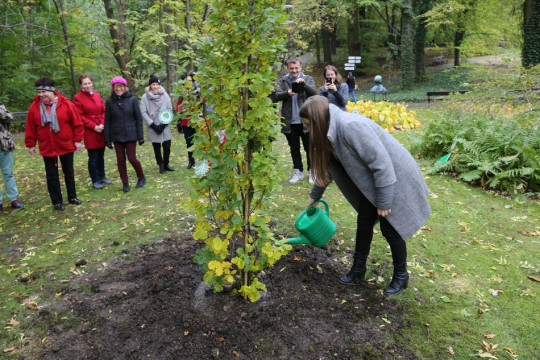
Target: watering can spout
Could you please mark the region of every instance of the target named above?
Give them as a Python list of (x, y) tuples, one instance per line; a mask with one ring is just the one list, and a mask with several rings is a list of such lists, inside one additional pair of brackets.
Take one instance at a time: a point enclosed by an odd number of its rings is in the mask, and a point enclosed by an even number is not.
[(300, 236), (295, 238), (291, 238), (283, 240), (282, 240), (278, 243), (283, 244), (311, 244), (311, 242), (303, 235)]

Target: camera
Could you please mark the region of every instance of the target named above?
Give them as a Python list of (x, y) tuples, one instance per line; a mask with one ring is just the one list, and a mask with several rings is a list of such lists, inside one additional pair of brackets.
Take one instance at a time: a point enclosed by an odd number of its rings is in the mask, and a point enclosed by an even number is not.
[(326, 83), (328, 84), (332, 84), (333, 82), (332, 83), (332, 78), (330, 77), (326, 77)]

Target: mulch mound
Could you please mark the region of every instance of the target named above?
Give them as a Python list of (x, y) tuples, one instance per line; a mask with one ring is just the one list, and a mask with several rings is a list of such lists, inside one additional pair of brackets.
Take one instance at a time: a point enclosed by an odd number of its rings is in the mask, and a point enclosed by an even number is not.
[[(395, 335), (403, 325), (400, 315), (404, 311), (368, 284), (349, 287), (338, 284), (337, 277), (346, 269), (328, 249), (299, 246), (259, 277), (267, 286), (268, 290), (255, 304), (226, 294), (216, 294), (202, 283), (202, 274), (193, 260), (196, 248), (203, 246), (198, 241), (171, 237), (153, 245), (142, 246), (137, 249), (136, 260), (128, 262), (118, 260), (108, 265), (107, 270), (76, 277), (63, 292), (64, 311), (75, 315), (53, 325), (47, 337), (47, 347), (34, 355), (42, 359), (302, 359), (415, 359), (416, 357), (396, 343)], [(55, 312), (43, 309), (40, 313), (42, 321), (61, 318), (51, 315)]]

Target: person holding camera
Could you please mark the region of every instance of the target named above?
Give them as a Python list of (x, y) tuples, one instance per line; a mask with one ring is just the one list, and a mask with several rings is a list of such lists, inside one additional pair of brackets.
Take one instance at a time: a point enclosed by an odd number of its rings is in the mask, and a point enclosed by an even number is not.
[(328, 98), (329, 102), (339, 107), (341, 110), (346, 111), (346, 107), (348, 100), (349, 92), (349, 88), (347, 84), (342, 82), (342, 78), (338, 71), (335, 67), (331, 65), (326, 65), (324, 72), (325, 79), (325, 83), (322, 87), (321, 85), (319, 94), (323, 96)]
[(301, 139), (306, 154), (307, 162), (307, 168), (309, 175), (309, 183), (313, 185), (313, 180), (310, 169), (309, 146), (309, 132), (298, 115), (299, 109), (308, 97), (316, 95), (316, 89), (314, 81), (312, 77), (303, 73), (301, 64), (299, 60), (292, 58), (287, 63), (288, 74), (282, 77), (278, 80), (277, 89), (274, 95), (274, 100), (283, 102), (281, 111), (282, 119), (282, 132), (286, 137), (288, 142), (293, 163), (294, 173), (288, 183), (293, 184), (304, 179), (302, 158), (300, 148), (300, 141)]
[(145, 186), (146, 180), (141, 164), (136, 155), (136, 144), (144, 145), (144, 134), (142, 122), (142, 116), (137, 99), (127, 87), (127, 81), (121, 77), (115, 77), (111, 80), (112, 94), (106, 101), (105, 110), (105, 139), (106, 145), (109, 149), (113, 149), (113, 142), (117, 160), (117, 165), (121, 180), (123, 184), (123, 192), (130, 192), (126, 163), (126, 157), (135, 170), (138, 180), (136, 186), (138, 188)]

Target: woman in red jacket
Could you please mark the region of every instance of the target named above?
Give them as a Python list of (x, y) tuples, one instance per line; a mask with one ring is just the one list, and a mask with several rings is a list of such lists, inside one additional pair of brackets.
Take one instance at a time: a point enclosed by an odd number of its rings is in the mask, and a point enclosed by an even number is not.
[(73, 204), (80, 205), (81, 201), (77, 199), (73, 163), (74, 151), (82, 149), (82, 144), (84, 129), (76, 108), (69, 100), (55, 90), (54, 81), (49, 78), (40, 78), (35, 83), (38, 95), (34, 98), (28, 112), (25, 134), (25, 144), (32, 156), (36, 154), (36, 143), (39, 144), (39, 152), (44, 159), (48, 191), (53, 205), (56, 210), (63, 211), (64, 209), (58, 171), (58, 157), (62, 167), (68, 195), (68, 201)]
[(111, 184), (112, 182), (106, 178), (105, 174), (104, 163), (105, 144), (104, 131), (105, 105), (99, 93), (93, 91), (93, 80), (91, 76), (87, 74), (81, 74), (79, 77), (79, 84), (82, 91), (74, 96), (74, 105), (77, 107), (80, 117), (85, 129), (84, 134), (84, 145), (88, 152), (88, 168), (94, 189), (103, 189), (103, 184)]

